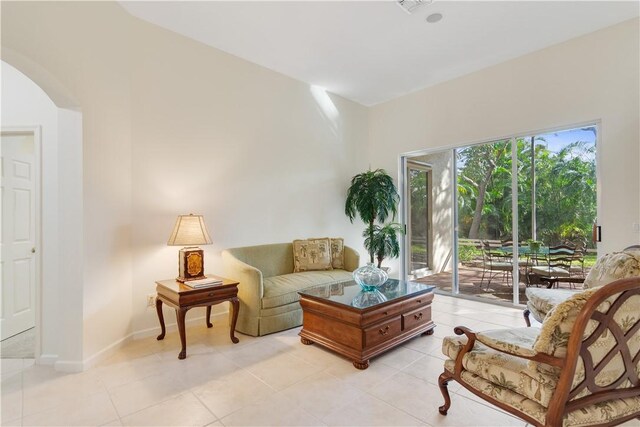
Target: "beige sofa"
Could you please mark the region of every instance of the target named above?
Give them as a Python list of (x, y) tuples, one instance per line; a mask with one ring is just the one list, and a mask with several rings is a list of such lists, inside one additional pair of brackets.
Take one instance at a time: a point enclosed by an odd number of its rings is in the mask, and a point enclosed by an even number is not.
[(359, 267), (359, 255), (354, 249), (344, 246), (344, 269), (337, 269), (321, 271), (309, 271), (294, 273), (294, 264), (292, 243), (273, 244), (226, 249), (222, 253), (225, 277), (239, 281), (239, 292), (240, 308), (236, 330), (242, 333), (254, 336), (260, 336), (302, 325), (302, 311), (299, 304), (299, 291), (317, 286), (352, 280), (352, 271)]

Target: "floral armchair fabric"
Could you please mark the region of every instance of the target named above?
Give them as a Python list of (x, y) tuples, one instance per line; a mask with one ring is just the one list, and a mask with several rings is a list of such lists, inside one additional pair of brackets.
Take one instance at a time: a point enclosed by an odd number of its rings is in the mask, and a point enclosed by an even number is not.
[[(615, 252), (605, 255), (597, 260), (595, 264), (590, 270), (584, 282), (583, 289), (587, 289), (600, 287), (619, 279), (636, 276), (640, 276), (640, 250), (630, 247), (621, 252)], [(576, 293), (578, 291), (559, 289), (548, 289), (529, 287), (525, 292), (528, 300), (524, 315), (527, 326), (530, 326), (529, 315), (532, 315), (534, 319), (541, 323), (545, 317), (555, 306), (564, 301)]]
[(544, 320), (541, 328), (526, 328), (487, 331), (475, 333), (464, 327), (454, 329), (458, 336), (445, 338), (442, 351), (447, 357), (444, 370), (438, 381), (446, 403), (439, 410), (445, 416), (451, 405), (447, 384), (452, 380), (457, 381), (473, 393), (536, 426), (572, 426), (615, 425), (640, 416), (640, 276), (616, 281), (605, 287), (595, 288), (577, 293), (552, 309)]

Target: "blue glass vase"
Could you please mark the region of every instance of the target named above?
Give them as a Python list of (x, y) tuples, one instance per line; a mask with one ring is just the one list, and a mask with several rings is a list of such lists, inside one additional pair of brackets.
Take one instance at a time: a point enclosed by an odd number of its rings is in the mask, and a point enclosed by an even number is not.
[(377, 290), (378, 287), (382, 285), (387, 281), (388, 277), (387, 273), (383, 270), (378, 268), (372, 263), (367, 263), (366, 265), (355, 270), (353, 273), (354, 280), (359, 284), (364, 292), (369, 292)]

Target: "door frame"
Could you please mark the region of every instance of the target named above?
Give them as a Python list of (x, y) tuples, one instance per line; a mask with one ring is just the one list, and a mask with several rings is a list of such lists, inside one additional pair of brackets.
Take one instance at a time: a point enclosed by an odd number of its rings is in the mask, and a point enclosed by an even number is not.
[(2, 126), (0, 129), (0, 136), (11, 135), (33, 135), (34, 144), (35, 166), (35, 195), (34, 199), (35, 205), (35, 232), (34, 245), (36, 249), (34, 256), (35, 267), (36, 271), (35, 276), (35, 327), (35, 340), (34, 357), (37, 363), (41, 358), (42, 314), (42, 208), (42, 135), (41, 126), (36, 125), (34, 126)]
[[(427, 241), (427, 246), (432, 243), (432, 165), (426, 162), (407, 159), (406, 164), (407, 172), (410, 167), (423, 172), (427, 175), (426, 181), (427, 185), (427, 207), (426, 205), (427, 225), (426, 235)], [(411, 182), (407, 181), (407, 185), (404, 186), (405, 198), (407, 205), (407, 216), (405, 226), (405, 230), (407, 249), (412, 244), (411, 239), (412, 232), (411, 213), (411, 198), (409, 194)], [(410, 256), (412, 251), (408, 250), (408, 256), (405, 258), (407, 275), (412, 273), (411, 265), (412, 261)], [(428, 248), (427, 255), (427, 269), (432, 268), (433, 260), (432, 251)]]
[[(516, 139), (534, 135), (559, 132), (593, 125), (596, 129), (595, 141), (596, 149), (596, 219), (601, 211), (602, 184), (601, 167), (602, 145), (601, 141), (602, 127), (602, 120), (598, 118), (560, 126), (526, 131), (464, 143), (451, 144), (436, 148), (430, 148), (401, 153), (398, 157), (398, 183), (400, 190), (400, 217), (403, 225), (407, 226), (409, 205), (406, 195), (408, 184), (406, 173), (407, 164), (410, 158), (449, 151), (465, 147), (477, 146), (498, 141), (510, 141), (511, 145), (512, 167), (512, 189), (517, 187), (517, 162), (514, 161), (516, 156), (514, 148)], [(459, 294), (458, 265), (458, 208), (457, 203), (453, 203), (452, 225), (453, 251), (452, 274), (452, 292), (446, 292), (436, 289), (436, 292), (466, 299), (494, 304), (521, 308), (518, 289), (519, 274), (517, 263), (514, 263), (512, 290), (513, 297), (511, 302), (496, 301), (472, 295)], [(400, 278), (408, 281), (407, 246), (407, 233), (402, 238), (402, 243), (400, 253)], [(517, 193), (512, 190), (512, 209), (516, 209), (512, 215), (512, 234), (514, 246), (518, 244), (518, 230)], [(456, 157), (454, 154), (451, 175), (451, 183), (456, 183)], [(457, 202), (457, 185), (453, 187), (453, 199)], [(514, 261), (518, 259), (514, 250)], [(599, 249), (600, 244), (596, 242), (596, 248)]]

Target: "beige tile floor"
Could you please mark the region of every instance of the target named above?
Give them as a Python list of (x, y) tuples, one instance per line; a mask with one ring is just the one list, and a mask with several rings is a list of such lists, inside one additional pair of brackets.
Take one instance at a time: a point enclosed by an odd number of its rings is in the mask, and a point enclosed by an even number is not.
[(164, 341), (158, 342), (153, 337), (132, 342), (99, 366), (78, 374), (59, 374), (48, 367), (35, 365), (29, 359), (3, 359), (1, 375), (1, 425), (50, 426), (94, 425), (211, 426), (259, 425), (396, 426), (412, 425), (431, 426), (524, 426), (522, 422), (484, 403), (455, 383), (451, 384), (453, 406), (445, 418), (436, 411), (442, 400), (436, 381), (444, 363), (440, 348), (443, 337), (452, 333), (453, 325), (489, 328), (523, 326), (521, 310), (507, 308), (437, 295), (433, 307), (433, 319), (438, 325), (434, 335), (418, 337), (373, 360), (368, 370), (357, 371), (349, 361), (315, 345), (305, 346), (299, 343), (298, 328), (259, 338), (239, 335), (240, 343), (233, 345), (229, 340), (227, 327), (220, 322), (211, 329), (193, 324), (188, 330), (188, 358), (178, 361), (179, 339), (176, 332), (168, 334)]

